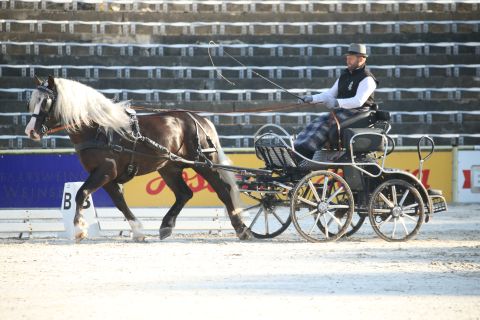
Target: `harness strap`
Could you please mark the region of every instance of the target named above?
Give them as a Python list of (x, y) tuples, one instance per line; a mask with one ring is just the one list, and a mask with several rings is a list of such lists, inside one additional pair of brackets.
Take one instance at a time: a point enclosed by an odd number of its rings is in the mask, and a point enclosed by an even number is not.
[[(190, 112), (186, 112), (186, 114), (190, 116), (195, 123), (196, 127), (198, 144), (199, 151), (204, 152), (218, 152), (218, 151), (212, 140), (205, 129), (201, 124)], [(203, 149), (201, 149), (200, 138), (199, 134), (198, 133), (198, 126), (202, 130), (205, 135), (209, 148)]]

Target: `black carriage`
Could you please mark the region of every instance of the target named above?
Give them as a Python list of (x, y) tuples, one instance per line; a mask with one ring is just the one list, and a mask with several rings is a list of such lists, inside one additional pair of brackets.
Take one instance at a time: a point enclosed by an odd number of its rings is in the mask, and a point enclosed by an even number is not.
[[(388, 135), (390, 128), (390, 114), (373, 108), (370, 112), (357, 115), (330, 131), (328, 147), (316, 152), (312, 159), (305, 158), (295, 151), (292, 138), (284, 129), (276, 125), (265, 125), (257, 131), (254, 139), (255, 151), (258, 158), (264, 161), (266, 167), (261, 171), (250, 172), (247, 170), (240, 172), (238, 184), (241, 192), (257, 203), (246, 210), (253, 213), (249, 228), (257, 238), (272, 238), (282, 233), (292, 222), (301, 236), (311, 242), (335, 241), (343, 236), (349, 236), (358, 231), (367, 217), (375, 232), (382, 238), (388, 241), (407, 241), (416, 235), (424, 221), (428, 222), (430, 215), (447, 209), (446, 202), (440, 190), (427, 190), (420, 181), (423, 163), (434, 153), (434, 144), (432, 139), (426, 136), (419, 139), (417, 146), (420, 164), (419, 176), (397, 169), (385, 169), (385, 161), (388, 155), (394, 151), (394, 141)], [(421, 151), (422, 145), (427, 145), (429, 149), (427, 156), (422, 157)]]

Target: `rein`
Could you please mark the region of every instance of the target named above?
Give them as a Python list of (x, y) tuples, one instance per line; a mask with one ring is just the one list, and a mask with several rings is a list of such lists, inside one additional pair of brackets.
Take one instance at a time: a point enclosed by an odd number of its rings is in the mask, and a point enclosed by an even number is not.
[(262, 112), (272, 112), (280, 110), (284, 110), (296, 108), (297, 109), (311, 107), (317, 104), (323, 104), (319, 102), (317, 103), (297, 104), (299, 103), (284, 105), (285, 104), (275, 105), (271, 105), (267, 107), (258, 108), (246, 110), (238, 111), (215, 112), (204, 110), (199, 110), (177, 109), (166, 109), (152, 108), (137, 106), (132, 106), (131, 109), (142, 111), (160, 112), (177, 111), (197, 113), (206, 113), (216, 115), (228, 114), (239, 113), (246, 113), (246, 114)]
[[(140, 111), (146, 111), (158, 113), (171, 111), (172, 112), (176, 111), (194, 113), (206, 113), (215, 115), (228, 114), (239, 113), (239, 112), (248, 114), (262, 112), (271, 112), (280, 110), (284, 110), (296, 108), (298, 109), (310, 107), (320, 103), (312, 103), (300, 104), (294, 103), (296, 104), (280, 105), (272, 105), (268, 107), (257, 108), (244, 111), (236, 111), (218, 112), (214, 112), (203, 110), (174, 109), (166, 109), (152, 108), (137, 106), (133, 106), (129, 108)], [(61, 125), (54, 128), (49, 129), (46, 133), (47, 135), (56, 133), (63, 130), (70, 128), (72, 126), (66, 125)]]

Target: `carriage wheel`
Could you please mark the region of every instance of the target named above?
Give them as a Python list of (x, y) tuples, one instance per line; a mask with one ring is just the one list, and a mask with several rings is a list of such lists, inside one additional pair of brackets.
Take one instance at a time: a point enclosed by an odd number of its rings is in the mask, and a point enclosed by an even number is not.
[(345, 232), (344, 237), (349, 237), (356, 233), (361, 227), (365, 221), (367, 216), (353, 213), (352, 221), (351, 221), (346, 233)]
[(369, 205), (369, 220), (375, 232), (384, 240), (393, 242), (406, 241), (415, 236), (418, 232), (424, 220), (424, 203), (418, 190), (411, 184), (402, 180), (389, 180), (378, 186), (372, 195)]
[(282, 199), (283, 195), (279, 194), (263, 194), (259, 200), (259, 203), (244, 210), (245, 211), (249, 211), (252, 218), (251, 222), (247, 224), (255, 238), (263, 239), (276, 237), (285, 231), (291, 223), (291, 219), (287, 208), (282, 209), (280, 205), (284, 200)]
[(348, 228), (352, 219), (354, 207), (354, 202), (353, 195), (346, 181), (338, 175), (332, 172), (322, 170), (313, 172), (304, 177), (297, 185), (292, 194), (290, 214), (295, 227), (302, 237), (311, 242), (323, 242), (334, 241), (344, 235)]

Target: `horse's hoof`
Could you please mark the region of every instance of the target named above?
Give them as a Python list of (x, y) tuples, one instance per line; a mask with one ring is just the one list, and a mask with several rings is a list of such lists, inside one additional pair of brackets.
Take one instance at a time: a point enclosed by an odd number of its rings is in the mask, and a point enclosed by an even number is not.
[(77, 243), (88, 237), (88, 235), (87, 231), (80, 231), (75, 234), (75, 239)]
[(146, 242), (145, 237), (145, 235), (134, 235), (133, 237), (132, 235), (132, 239), (134, 242), (143, 243), (141, 242)]
[(243, 230), (237, 232), (237, 235), (240, 240), (245, 241), (252, 240), (254, 237), (250, 229), (245, 227)]
[(172, 233), (173, 228), (169, 227), (163, 227), (165, 228), (161, 228), (159, 232), (160, 234), (160, 240), (162, 240), (170, 236)]

